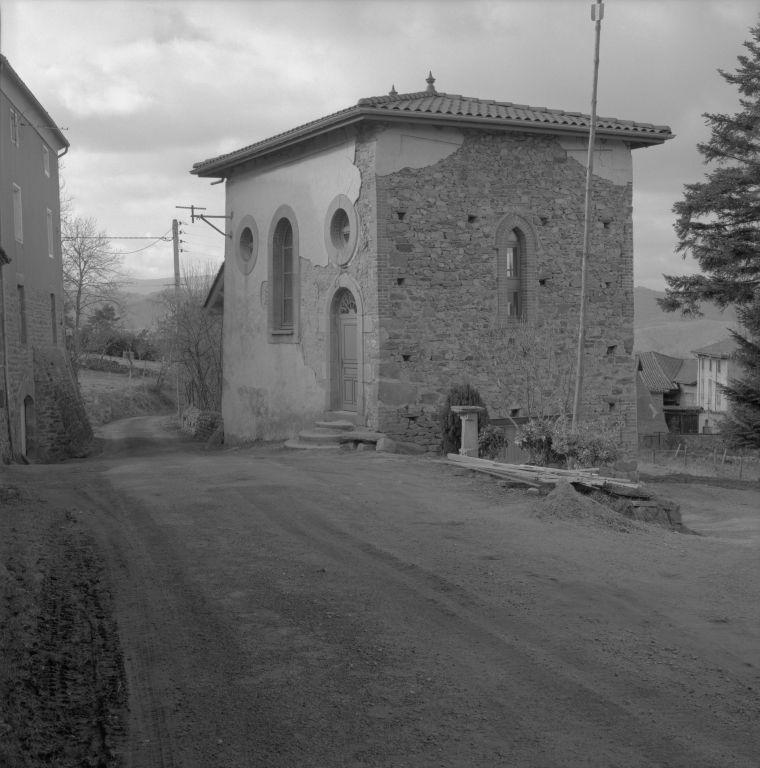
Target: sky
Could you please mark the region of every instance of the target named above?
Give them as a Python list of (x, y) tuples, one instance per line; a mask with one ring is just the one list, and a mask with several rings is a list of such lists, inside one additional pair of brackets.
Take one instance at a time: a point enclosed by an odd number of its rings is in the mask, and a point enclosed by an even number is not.
[[(224, 213), (224, 187), (190, 175), (193, 163), (252, 143), (355, 104), (362, 97), (424, 90), (431, 69), (439, 91), (585, 113), (590, 111), (594, 33), (589, 0), (459, 0), (341, 0), (246, 0), (143, 2), (136, 0), (0, 0), (0, 49), (67, 136), (72, 146), (65, 158), (65, 179), (77, 213), (94, 216), (109, 236), (159, 237), (170, 233), (173, 217), (182, 220), (183, 262), (222, 262), (224, 239), (201, 221), (193, 225), (181, 205), (205, 206), (208, 213)], [(663, 274), (688, 274), (698, 271), (695, 263), (675, 253), (673, 204), (683, 197), (683, 185), (700, 181), (708, 170), (695, 146), (710, 137), (702, 113), (733, 113), (739, 109), (738, 94), (716, 71), (735, 71), (751, 26), (758, 22), (758, 0), (607, 0), (602, 28), (598, 115), (669, 125), (677, 137), (664, 145), (634, 151), (634, 284), (663, 290)], [(171, 242), (113, 241), (125, 254), (125, 264), (136, 278), (162, 278), (174, 273)]]

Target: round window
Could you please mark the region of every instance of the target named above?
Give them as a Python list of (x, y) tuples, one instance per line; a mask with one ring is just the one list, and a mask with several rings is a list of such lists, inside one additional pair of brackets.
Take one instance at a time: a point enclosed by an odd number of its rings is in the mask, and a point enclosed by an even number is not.
[(245, 227), (241, 232), (239, 244), (239, 252), (241, 257), (244, 262), (249, 262), (253, 255), (253, 233), (249, 227)]
[(236, 241), (234, 241), (235, 258), (238, 268), (243, 275), (247, 275), (251, 273), (256, 265), (259, 245), (258, 238), (259, 238), (258, 231), (254, 218), (250, 215), (244, 215), (237, 226), (236, 233)]
[(349, 217), (345, 210), (339, 208), (332, 217), (331, 228), (331, 237), (333, 245), (339, 252), (346, 249), (349, 243), (351, 234), (351, 227)]

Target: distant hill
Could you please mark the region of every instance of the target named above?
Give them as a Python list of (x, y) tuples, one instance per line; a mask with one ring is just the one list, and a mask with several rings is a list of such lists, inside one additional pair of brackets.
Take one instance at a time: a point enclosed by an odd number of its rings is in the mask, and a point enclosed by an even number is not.
[(159, 292), (167, 287), (172, 287), (174, 284), (174, 276), (163, 278), (140, 279), (133, 278), (125, 285), (124, 290), (130, 294), (145, 295)]
[(137, 330), (149, 328), (165, 315), (166, 311), (163, 306), (154, 302), (159, 295), (161, 291), (155, 291), (143, 294), (131, 292), (125, 294), (127, 302), (126, 310), (124, 320), (127, 327)]
[[(689, 323), (695, 321), (683, 318), (681, 314), (677, 312), (672, 313), (664, 312), (655, 300), (665, 298), (665, 293), (638, 286), (634, 290), (634, 306), (635, 328), (641, 328), (651, 325), (658, 325), (674, 323)], [(711, 304), (703, 303), (700, 308), (705, 316), (701, 319), (725, 322), (734, 322), (736, 318), (733, 308), (728, 308), (722, 313), (718, 308)]]
[(727, 337), (731, 328), (736, 326), (736, 317), (733, 309), (729, 308), (722, 313), (714, 305), (702, 304), (703, 318), (689, 319), (682, 317), (680, 313), (667, 313), (662, 311), (657, 303), (656, 299), (665, 297), (665, 293), (638, 286), (634, 288), (634, 352), (655, 351), (676, 357), (686, 358), (691, 356), (692, 350)]

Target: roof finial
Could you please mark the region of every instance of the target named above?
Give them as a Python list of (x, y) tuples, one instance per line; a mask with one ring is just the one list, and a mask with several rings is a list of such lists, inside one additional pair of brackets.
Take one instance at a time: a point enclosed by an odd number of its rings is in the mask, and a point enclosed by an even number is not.
[(398, 94), (396, 90), (395, 89), (395, 83), (392, 87), (391, 91), (389, 92), (389, 96), (397, 96)]
[(438, 93), (434, 87), (435, 79), (432, 75), (432, 71), (430, 71), (428, 78), (426, 78), (427, 85), (426, 92), (433, 93)]

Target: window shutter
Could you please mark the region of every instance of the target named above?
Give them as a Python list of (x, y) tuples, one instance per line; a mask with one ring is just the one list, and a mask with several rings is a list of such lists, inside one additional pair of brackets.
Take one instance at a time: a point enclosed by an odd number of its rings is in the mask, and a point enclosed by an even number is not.
[(47, 209), (47, 225), (48, 247), (48, 253), (50, 258), (54, 258), (54, 252), (53, 229), (53, 217), (51, 209)]
[(23, 244), (23, 229), (22, 208), (21, 189), (14, 183), (13, 188), (14, 220), (15, 240)]
[(43, 147), (44, 169), (46, 176), (50, 177), (50, 155), (49, 151), (47, 147)]

